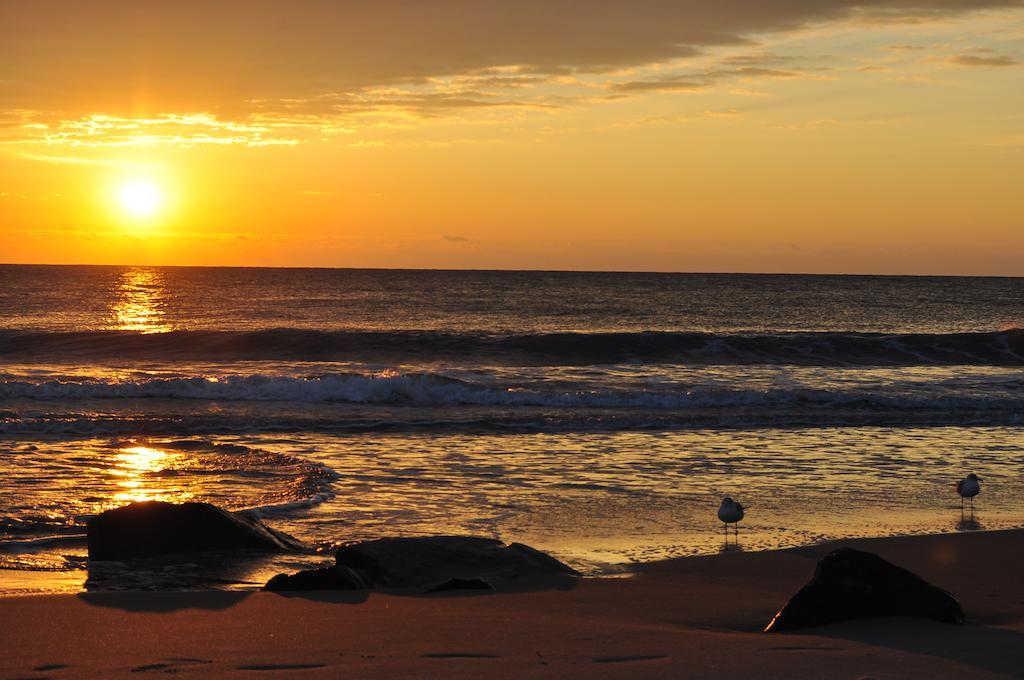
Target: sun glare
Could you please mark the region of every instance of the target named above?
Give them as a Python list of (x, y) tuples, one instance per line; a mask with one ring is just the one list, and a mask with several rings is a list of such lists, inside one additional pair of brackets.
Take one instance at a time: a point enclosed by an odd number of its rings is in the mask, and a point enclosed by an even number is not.
[(127, 215), (138, 218), (151, 217), (158, 212), (163, 202), (163, 196), (158, 186), (149, 180), (139, 179), (126, 181), (117, 187), (117, 201), (121, 208)]

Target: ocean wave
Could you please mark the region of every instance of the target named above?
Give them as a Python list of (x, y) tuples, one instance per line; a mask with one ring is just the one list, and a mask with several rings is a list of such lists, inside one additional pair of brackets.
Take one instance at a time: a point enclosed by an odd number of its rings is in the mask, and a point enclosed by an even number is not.
[[(0, 399), (58, 401), (147, 399), (174, 400), (335, 403), (432, 407), (465, 406), (579, 408), (627, 408), (672, 409), (742, 407), (853, 406), (865, 408), (976, 408), (1019, 409), (1024, 407), (1024, 379), (997, 378), (984, 385), (975, 380), (966, 385), (922, 382), (859, 384), (848, 386), (824, 386), (794, 385), (747, 387), (741, 381), (729, 386), (710, 384), (689, 387), (605, 388), (565, 389), (484, 384), (433, 373), (400, 373), (391, 371), (375, 374), (343, 373), (304, 377), (263, 375), (244, 375), (127, 379), (46, 380), (38, 382), (22, 380), (0, 380)], [(0, 416), (0, 421), (19, 417), (13, 411)]]
[(615, 332), (507, 334), (429, 331), (327, 331), (283, 328), (247, 331), (221, 331), (203, 330), (144, 333), (125, 331), (54, 332), (31, 330), (0, 330), (0, 357), (25, 361), (67, 361), (91, 358), (225, 360), (366, 361), (414, 362), (455, 359), (530, 364), (573, 365), (655, 362), (703, 365), (730, 364), (740, 365), (779, 364), (813, 366), (1024, 365), (1024, 330), (1014, 329), (993, 332), (937, 334), (921, 333), (899, 334), (827, 332), (753, 333), (721, 334), (689, 332)]
[(16, 539), (4, 538), (0, 544), (0, 553), (20, 553), (64, 546), (74, 546), (86, 544), (87, 533), (75, 533), (55, 536), (44, 536), (32, 538)]
[(487, 384), (431, 373), (330, 374), (314, 377), (258, 375), (174, 378), (0, 381), (0, 397), (12, 407), (0, 417), (0, 435), (45, 434), (68, 436), (178, 436), (252, 432), (324, 432), (345, 433), (476, 432), (673, 429), (686, 427), (899, 424), (1020, 424), (1024, 410), (1024, 378), (1003, 371), (950, 378), (943, 368), (940, 375), (920, 374), (900, 378), (892, 372), (842, 381), (798, 379), (788, 373), (772, 382), (736, 379), (725, 382), (713, 379), (669, 385), (636, 381), (614, 387), (593, 383), (503, 384), (496, 378)]

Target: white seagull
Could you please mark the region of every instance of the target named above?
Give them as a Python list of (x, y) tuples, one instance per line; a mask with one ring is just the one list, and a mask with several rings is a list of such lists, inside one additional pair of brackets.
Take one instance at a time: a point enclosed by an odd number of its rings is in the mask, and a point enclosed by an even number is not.
[(956, 483), (955, 487), (957, 492), (961, 498), (961, 508), (963, 512), (963, 505), (965, 497), (970, 499), (970, 506), (973, 513), (974, 505), (974, 497), (978, 495), (981, 491), (980, 484), (981, 478), (971, 472), (964, 478)]
[(744, 517), (744, 510), (743, 505), (729, 497), (724, 497), (718, 510), (718, 519), (724, 523), (726, 540), (728, 543), (728, 528), (729, 524), (734, 524), (734, 532), (738, 541), (738, 524)]

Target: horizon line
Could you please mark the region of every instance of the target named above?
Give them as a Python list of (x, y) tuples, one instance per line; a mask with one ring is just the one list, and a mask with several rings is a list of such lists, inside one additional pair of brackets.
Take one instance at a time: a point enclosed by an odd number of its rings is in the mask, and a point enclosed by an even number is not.
[(277, 265), (176, 265), (160, 264), (32, 263), (0, 262), (0, 267), (84, 267), (109, 268), (215, 269), (315, 270), (341, 271), (420, 272), (455, 273), (538, 273), (561, 274), (630, 274), (730, 276), (803, 276), (913, 278), (986, 278), (1017, 279), (1024, 278), (1024, 274), (927, 274), (893, 273), (822, 272), (746, 271), (704, 271), (611, 269), (607, 270), (587, 269), (538, 269), (525, 268), (521, 269), (426, 267), (380, 267)]

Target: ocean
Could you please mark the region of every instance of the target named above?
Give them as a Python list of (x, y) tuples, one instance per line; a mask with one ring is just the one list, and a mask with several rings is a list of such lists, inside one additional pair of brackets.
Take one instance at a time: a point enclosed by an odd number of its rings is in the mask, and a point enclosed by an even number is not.
[[(0, 594), (118, 588), (256, 588), (271, 574), (326, 560), (339, 543), (383, 536), (472, 534), (528, 543), (590, 574), (615, 575), (631, 563), (724, 550), (715, 511), (721, 497), (729, 494), (749, 507), (736, 550), (773, 549), (835, 538), (1024, 527), (1024, 279), (852, 276), (38, 266), (0, 267)], [(139, 499), (205, 500), (233, 510), (248, 510), (315, 547), (313, 554), (238, 563), (87, 564), (83, 530), (90, 515)], [(969, 471), (984, 479), (974, 515), (963, 515), (952, 484)]]

